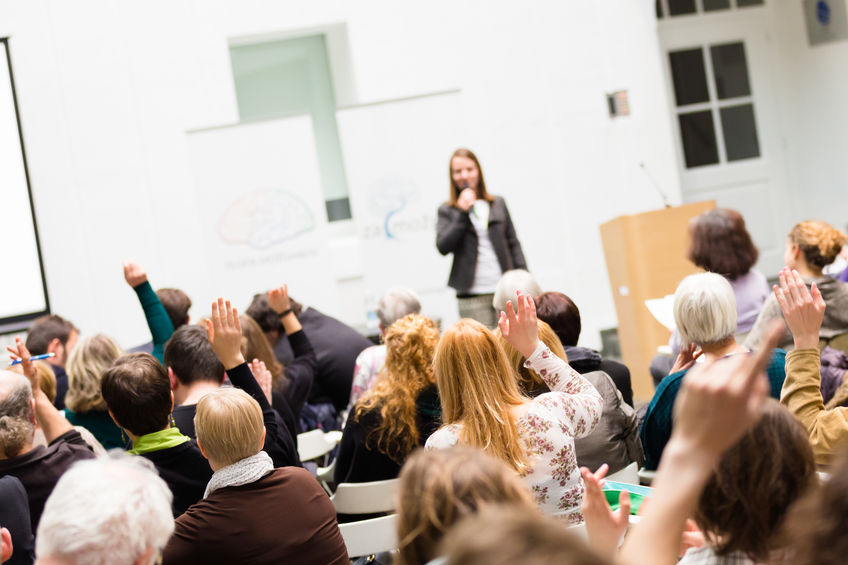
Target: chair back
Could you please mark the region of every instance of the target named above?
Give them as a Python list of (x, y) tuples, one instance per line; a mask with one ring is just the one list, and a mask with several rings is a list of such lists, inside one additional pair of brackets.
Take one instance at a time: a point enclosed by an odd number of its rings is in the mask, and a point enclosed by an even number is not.
[(398, 478), (386, 480), (362, 483), (340, 483), (331, 499), (338, 514), (365, 514), (387, 512), (395, 510), (396, 503), (395, 498), (399, 482)]
[(606, 476), (606, 480), (610, 480), (624, 483), (635, 484), (639, 484), (639, 466), (635, 461), (620, 470)]
[(298, 454), (302, 462), (309, 461), (324, 456), (333, 450), (341, 438), (341, 432), (325, 432), (319, 429), (315, 429), (297, 435), (297, 444)]
[(347, 548), (348, 554), (350, 558), (369, 555), (392, 550), (397, 548), (398, 542), (396, 530), (397, 515), (391, 515), (355, 522), (339, 524), (339, 528)]

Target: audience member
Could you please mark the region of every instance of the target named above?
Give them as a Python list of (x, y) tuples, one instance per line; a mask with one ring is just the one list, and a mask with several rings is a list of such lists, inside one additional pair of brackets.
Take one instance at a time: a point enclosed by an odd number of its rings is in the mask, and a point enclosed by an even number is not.
[(393, 322), (385, 336), (387, 351), (386, 362), (374, 387), (357, 402), (346, 423), (335, 465), (335, 483), (364, 482), (396, 478), (405, 460), (415, 448), (423, 446), (429, 436), (439, 427), (441, 411), (439, 396), (433, 373), (433, 357), (439, 338), (439, 332), (434, 321), (420, 315), (412, 314)]
[(396, 565), (424, 565), (439, 555), (437, 548), (444, 535), (464, 517), (475, 514), (490, 505), (507, 504), (514, 510), (524, 509), (538, 514), (530, 492), (507, 464), (486, 454), (478, 449), (465, 446), (457, 446), (449, 449), (424, 451), (419, 450), (409, 457), (400, 474), (398, 494), (397, 530), (399, 543)]
[[(672, 415), (675, 402), (683, 379), (698, 357), (704, 355), (707, 360), (716, 359), (735, 354), (749, 351), (737, 343), (734, 336), (737, 327), (735, 297), (730, 283), (722, 276), (712, 273), (689, 275), (678, 285), (674, 301), (674, 319), (683, 344), (671, 373), (658, 386), (645, 414), (640, 433), (645, 453), (645, 468), (656, 469), (664, 449), (672, 434), (673, 422)], [(779, 398), (785, 375), (784, 365), (786, 352), (778, 349), (773, 352), (768, 371), (772, 398)]]
[(503, 338), (527, 359), (527, 366), (542, 377), (552, 392), (530, 399), (521, 394), (508, 359), (493, 333), (474, 320), (462, 320), (444, 333), (436, 351), (434, 368), (442, 403), (444, 426), (427, 439), (427, 448), (444, 448), (459, 444), (475, 446), (504, 461), (520, 474), (532, 490), (537, 502), (547, 513), (561, 515), (571, 522), (581, 522), (580, 508), (583, 486), (577, 467), (573, 439), (583, 437), (594, 429), (600, 419), (603, 399), (591, 384), (539, 341), (534, 301), (531, 297), (519, 294), (517, 315), (509, 303), (499, 322)]
[[(634, 461), (641, 467), (644, 457), (641, 442), (639, 438), (639, 424), (636, 414), (632, 408), (623, 402), (621, 395), (608, 375), (600, 370), (582, 374), (602, 396), (604, 402), (600, 421), (593, 431), (584, 437), (574, 440), (578, 465), (596, 469), (607, 463), (610, 472), (617, 472)], [(551, 391), (541, 376), (524, 366), (526, 359), (500, 336), (499, 329), (496, 333), (518, 377), (518, 383), (522, 393), (532, 398)], [(557, 357), (569, 362), (560, 340), (548, 324), (538, 320), (538, 337), (551, 351)]]
[(100, 383), (103, 375), (123, 353), (119, 345), (111, 338), (102, 334), (81, 339), (71, 353), (66, 368), (69, 384), (69, 388), (66, 397), (66, 406), (65, 415), (72, 425), (81, 426), (90, 431), (102, 446), (107, 449), (116, 448), (123, 448), (127, 445), (119, 429), (109, 415), (106, 404), (101, 394)]
[[(419, 314), (421, 310), (421, 303), (416, 293), (409, 289), (401, 287), (392, 287), (380, 299), (377, 306), (377, 314), (379, 321), (378, 327), (381, 335), (381, 339), (385, 339), (386, 332), (394, 322), (410, 314)], [(356, 358), (350, 398), (347, 410), (352, 410), (358, 399), (376, 383), (377, 377), (385, 362), (386, 356), (386, 345), (383, 343), (378, 345), (373, 345), (363, 350)]]
[(334, 507), (316, 480), (304, 469), (291, 467), (276, 469), (270, 457), (262, 449), (265, 433), (262, 411), (258, 403), (242, 390), (220, 389), (204, 396), (198, 403), (196, 418), (198, 445), (214, 471), (202, 499), (177, 518), (174, 534), (165, 549), (163, 564), (197, 563), (212, 564), (267, 564), (290, 563), (324, 565), (350, 563), (336, 520)]
[[(166, 370), (148, 354), (138, 353), (125, 356), (118, 360), (102, 379), (102, 394), (117, 425), (125, 430), (133, 444), (130, 453), (140, 455), (152, 461), (174, 495), (174, 515), (178, 516), (201, 498), (212, 471), (197, 446), (196, 441), (183, 434), (170, 417), (175, 402)], [(278, 425), (275, 413), (244, 359), (240, 349), (242, 339), (237, 311), (220, 298), (212, 307), (212, 319), (207, 321), (207, 345), (218, 358), (233, 386), (243, 389), (261, 405), (266, 433), (264, 448), (278, 467), (298, 463), (292, 440), (284, 426)]]
[[(171, 288), (163, 288), (156, 290), (156, 294), (165, 310), (175, 330), (184, 325), (187, 325), (190, 321), (189, 311), (192, 305), (191, 300), (183, 290)], [(129, 352), (143, 352), (152, 354), (154, 347), (153, 341), (151, 341), (130, 349)]]
[(539, 319), (549, 324), (559, 338), (568, 357), (569, 365), (581, 374), (585, 374), (594, 371), (603, 371), (611, 377), (626, 404), (633, 406), (633, 394), (629, 369), (621, 363), (608, 359), (604, 359), (597, 351), (577, 345), (581, 330), (581, 319), (579, 310), (576, 305), (567, 295), (557, 292), (544, 292), (536, 298), (537, 315)]
[(36, 549), (39, 565), (152, 565), (157, 562), (174, 528), (171, 512), (171, 495), (166, 484), (158, 476), (148, 461), (121, 454), (112, 455), (75, 464), (59, 481), (47, 502), (37, 536)]
[(68, 380), (65, 370), (65, 365), (79, 337), (79, 331), (72, 323), (58, 315), (50, 314), (36, 319), (29, 328), (25, 344), (31, 355), (54, 354), (47, 361), (53, 370), (56, 378), (57, 386), (57, 391), (54, 403), (56, 407), (61, 410), (65, 408), (64, 400), (68, 389)]
[(282, 310), (269, 303), (269, 293), (263, 293), (255, 296), (246, 313), (259, 323), (273, 348), (276, 358), (285, 365), (291, 364), (295, 358), (292, 346), (286, 336), (281, 318), (289, 315), (291, 310), (299, 320), (314, 349), (317, 359), (317, 369), (308, 400), (308, 414), (302, 414), (301, 421), (305, 424), (304, 429), (308, 430), (320, 426), (327, 430), (337, 428), (336, 417), (347, 405), (350, 397), (355, 361), (360, 352), (373, 344), (354, 329), (312, 307), (304, 307), (292, 299), (289, 308)]
[[(18, 478), (25, 488), (28, 499), (32, 532), (36, 531), (45, 503), (60, 476), (75, 462), (84, 459), (93, 458), (94, 454), (79, 434), (49, 400), (39, 386), (39, 377), (30, 359), (30, 353), (18, 337), (15, 348), (8, 347), (14, 358), (21, 359), (25, 377), (9, 371), (0, 371), (0, 476), (10, 475)], [(42, 427), (48, 447), (32, 445), (36, 423)]]
[(513, 298), (518, 290), (532, 297), (541, 295), (542, 291), (540, 286), (533, 275), (524, 269), (514, 269), (505, 272), (499, 279), (495, 290), (492, 304), (496, 312), (506, 311), (506, 303)]
[(146, 272), (140, 265), (132, 261), (126, 261), (123, 266), (124, 276), (127, 283), (136, 293), (142, 307), (152, 338), (153, 347), (150, 353), (162, 364), (165, 344), (171, 336), (176, 326), (172, 323), (171, 318), (160, 299), (149, 284)]
[[(737, 319), (736, 339), (741, 343), (752, 328), (771, 290), (764, 275), (753, 268), (758, 258), (759, 252), (746, 228), (744, 219), (740, 213), (732, 209), (718, 208), (703, 213), (691, 220), (689, 226), (690, 244), (687, 257), (692, 263), (706, 271), (724, 276), (730, 283), (736, 299)], [(672, 350), (672, 356), (656, 356), (651, 365), (651, 372), (656, 386), (668, 373), (675, 358), (680, 353), (680, 333), (675, 329), (669, 343)]]
[[(825, 222), (819, 221), (804, 221), (793, 227), (788, 236), (784, 257), (785, 267), (798, 271), (808, 288), (815, 282), (827, 306), (820, 330), (820, 338), (829, 339), (848, 332), (848, 285), (822, 273), (823, 268), (833, 262), (846, 242), (846, 235)], [(781, 316), (781, 308), (774, 296), (769, 296), (753, 328), (745, 341), (746, 347), (757, 347), (769, 322)], [(790, 347), (794, 341), (788, 328), (780, 342), (780, 347)]]
[(803, 425), (807, 430), (817, 464), (830, 465), (836, 455), (848, 445), (848, 407), (838, 407), (826, 410), (822, 401), (819, 344), (820, 328), (828, 308), (816, 281), (811, 282), (811, 292), (806, 287), (807, 282), (798, 271), (784, 268), (779, 275), (780, 287), (775, 286), (775, 299), (781, 308), (783, 316), (794, 339), (794, 349), (786, 357), (786, 377), (781, 396), (781, 401)]
[(486, 508), (465, 518), (446, 535), (440, 547), (440, 554), (446, 556), (444, 565), (512, 565), (518, 563), (525, 565), (548, 565), (555, 563), (566, 565), (610, 565), (611, 562), (598, 555), (576, 535), (563, 530), (562, 525), (530, 509), (504, 505)]
[(12, 565), (32, 565), (35, 557), (35, 549), (33, 532), (31, 524), (27, 494), (22, 484), (16, 477), (8, 475), (0, 477), (0, 523), (9, 536), (10, 549), (3, 547), (0, 551), (0, 562)]

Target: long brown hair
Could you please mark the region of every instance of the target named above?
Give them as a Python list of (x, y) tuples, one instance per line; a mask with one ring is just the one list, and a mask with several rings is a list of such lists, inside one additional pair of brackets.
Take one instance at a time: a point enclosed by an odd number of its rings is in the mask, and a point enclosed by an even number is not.
[(375, 384), (355, 405), (354, 420), (358, 423), (364, 415), (373, 411), (379, 411), (380, 424), (366, 435), (366, 447), (385, 454), (400, 465), (418, 445), (420, 440), (416, 419), (417, 408), (416, 403), (421, 391), (435, 383), (433, 368), (433, 357), (439, 338), (439, 331), (434, 321), (421, 315), (410, 314), (392, 324), (384, 337), (387, 349), (386, 360)]
[(493, 333), (480, 323), (469, 319), (463, 319), (446, 331), (437, 347), (434, 361), (435, 373), (441, 399), (443, 424), (460, 424), (462, 428), (459, 435), (459, 442), (477, 447), (505, 462), (521, 475), (530, 471), (530, 463), (519, 435), (516, 419), (512, 413), (512, 408), (526, 402), (527, 398), (521, 394), (508, 359)]
[(274, 387), (277, 388), (283, 384), (284, 369), (283, 365), (277, 360), (266, 336), (257, 322), (249, 316), (240, 314), (239, 319), (243, 338), (241, 346), (242, 353), (248, 362), (257, 359), (264, 362), (266, 367), (272, 374)]
[(456, 206), (459, 194), (462, 190), (453, 179), (452, 161), (456, 157), (463, 157), (472, 160), (476, 166), (478, 171), (478, 183), (476, 188), (477, 198), (491, 202), (495, 199), (487, 191), (481, 166), (475, 154), (470, 150), (466, 148), (459, 148), (454, 151), (449, 161), (449, 171), (450, 193), (448, 203), (452, 206)]
[[(534, 371), (524, 366), (526, 358), (503, 338), (499, 328), (496, 328), (495, 333), (508, 358), (511, 365), (514, 369), (519, 387), (522, 393), (531, 397), (549, 391), (549, 387), (542, 378)], [(567, 357), (563, 346), (559, 338), (552, 328), (545, 322), (537, 319), (538, 337), (552, 352), (556, 356), (567, 362)]]
[(738, 551), (757, 563), (768, 561), (773, 550), (780, 545), (777, 534), (791, 505), (801, 498), (816, 479), (814, 458), (807, 431), (786, 408), (770, 398), (764, 405), (762, 418), (737, 444), (725, 453), (701, 494), (694, 518), (697, 524), (712, 543), (717, 555), (725, 555)]
[(529, 490), (506, 464), (476, 449), (465, 446), (457, 446), (449, 449), (419, 450), (408, 459), (399, 476), (397, 533), (399, 542), (397, 565), (423, 565), (435, 557), (438, 543), (451, 526), (462, 518), (473, 514), (488, 505), (507, 503), (538, 512)]

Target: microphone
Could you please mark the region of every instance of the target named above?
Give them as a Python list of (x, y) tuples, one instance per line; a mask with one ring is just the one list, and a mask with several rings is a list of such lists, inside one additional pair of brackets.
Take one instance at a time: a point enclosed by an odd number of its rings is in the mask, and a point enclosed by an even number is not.
[(639, 165), (642, 171), (651, 183), (661, 198), (663, 202), (665, 208), (671, 208), (672, 206), (671, 202), (666, 194), (659, 185), (654, 179), (648, 170), (644, 162), (640, 162)]

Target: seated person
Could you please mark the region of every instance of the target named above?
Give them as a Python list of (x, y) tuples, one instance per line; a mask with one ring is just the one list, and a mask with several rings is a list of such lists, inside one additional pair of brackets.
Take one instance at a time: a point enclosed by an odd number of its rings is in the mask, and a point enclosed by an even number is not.
[(511, 300), (516, 296), (516, 292), (520, 291), (525, 294), (535, 297), (541, 295), (542, 291), (540, 286), (533, 275), (525, 269), (512, 269), (503, 273), (498, 281), (493, 298), (493, 307), (496, 312), (506, 311), (506, 302)]
[[(10, 475), (18, 478), (27, 492), (32, 532), (36, 531), (46, 501), (62, 474), (76, 461), (94, 458), (94, 454), (79, 434), (49, 400), (39, 386), (39, 376), (29, 359), (31, 355), (18, 337), (15, 349), (9, 348), (15, 358), (21, 358), (25, 377), (9, 371), (0, 371), (0, 460), (0, 476)], [(48, 447), (32, 445), (36, 423), (42, 427)]]
[(124, 276), (127, 283), (135, 291), (143, 309), (153, 340), (151, 353), (161, 364), (163, 361), (163, 355), (165, 344), (175, 329), (170, 317), (159, 298), (148, 281), (147, 274), (141, 266), (131, 261), (125, 261), (124, 266)]
[[(735, 296), (730, 283), (722, 276), (712, 273), (689, 275), (678, 285), (674, 301), (674, 318), (683, 345), (670, 375), (661, 381), (647, 409), (640, 432), (645, 454), (645, 468), (656, 469), (673, 429), (672, 417), (674, 404), (684, 377), (697, 358), (703, 354), (707, 360), (717, 359), (730, 355), (749, 352), (746, 348), (737, 343), (734, 336), (737, 327)], [(768, 370), (771, 397), (779, 398), (785, 376), (784, 365), (786, 352), (779, 349), (774, 351)]]
[[(155, 293), (165, 310), (171, 321), (174, 330), (188, 324), (191, 320), (189, 313), (192, 303), (190, 299), (185, 292), (179, 289), (171, 288), (159, 288)], [(153, 341), (151, 341), (128, 350), (131, 352), (138, 352), (153, 353), (154, 345)]]
[(25, 343), (27, 349), (33, 356), (51, 353), (55, 355), (46, 360), (54, 371), (57, 383), (57, 392), (54, 404), (60, 410), (65, 408), (64, 402), (68, 387), (68, 380), (65, 370), (65, 365), (79, 337), (79, 331), (72, 323), (58, 315), (50, 314), (36, 319), (29, 328)]
[(60, 480), (47, 502), (37, 536), (36, 547), (38, 563), (48, 565), (152, 565), (157, 563), (174, 527), (171, 511), (171, 492), (148, 461), (123, 455), (111, 454), (94, 460), (75, 464)]
[(783, 269), (780, 274), (780, 288), (775, 288), (775, 296), (787, 325), (794, 338), (794, 349), (786, 356), (786, 376), (780, 400), (804, 426), (808, 433), (817, 465), (831, 465), (837, 454), (848, 446), (848, 407), (836, 407), (826, 411), (822, 400), (819, 343), (820, 327), (828, 309), (816, 282), (811, 283), (812, 293), (806, 287), (807, 282), (798, 271)]
[(313, 476), (302, 468), (288, 467), (275, 469), (271, 458), (261, 450), (265, 435), (262, 412), (258, 403), (242, 390), (220, 389), (201, 398), (197, 406), (196, 425), (199, 447), (214, 471), (203, 498), (177, 519), (174, 534), (164, 550), (163, 564), (200, 563), (213, 564), (275, 565), (281, 563), (348, 565), (349, 561), (346, 548), (337, 523), (333, 504)]
[(509, 466), (477, 449), (465, 446), (459, 446), (444, 450), (417, 451), (408, 459), (400, 474), (397, 515), (398, 559), (402, 565), (425, 565), (440, 554), (437, 549), (442, 538), (463, 518), (474, 514), (491, 505), (508, 504), (515, 511), (521, 509), (537, 512), (531, 493)]
[(335, 466), (335, 483), (366, 482), (396, 478), (405, 460), (414, 449), (421, 447), (440, 424), (441, 406), (433, 372), (433, 355), (439, 339), (439, 333), (435, 323), (423, 315), (411, 314), (391, 324), (385, 337), (387, 352), (386, 362), (374, 387), (359, 399), (347, 421), (340, 444)]
[(579, 310), (572, 300), (565, 294), (557, 292), (545, 292), (535, 298), (538, 318), (550, 325), (559, 338), (565, 349), (569, 365), (581, 374), (585, 374), (594, 371), (603, 371), (611, 377), (626, 404), (633, 407), (633, 394), (629, 369), (621, 363), (601, 357), (600, 353), (591, 349), (576, 346), (581, 332), (581, 319)]
[(26, 491), (20, 481), (14, 476), (7, 475), (0, 478), (0, 524), (8, 535), (11, 548), (0, 548), (0, 562), (12, 565), (32, 565), (35, 557), (35, 545), (33, 533), (31, 526), (28, 500)]
[(66, 366), (69, 387), (65, 402), (66, 406), (65, 415), (74, 426), (81, 426), (89, 430), (105, 449), (119, 448), (123, 449), (127, 442), (122, 438), (121, 431), (110, 417), (100, 390), (100, 382), (103, 375), (123, 353), (119, 345), (111, 338), (102, 334), (81, 339), (71, 353)]
[[(354, 329), (312, 307), (304, 307), (292, 299), (289, 307), (299, 320), (314, 349), (317, 359), (317, 368), (314, 381), (307, 401), (310, 406), (322, 405), (326, 407), (303, 418), (305, 430), (314, 429), (320, 421), (324, 430), (336, 429), (335, 421), (336, 415), (345, 409), (349, 402), (356, 357), (366, 348), (374, 344)], [(269, 303), (269, 293), (263, 293), (255, 296), (246, 313), (259, 323), (265, 333), (277, 359), (285, 365), (291, 364), (295, 357), (292, 347), (285, 335), (285, 330), (280, 317), (288, 314), (288, 309), (282, 310)]]
[[(829, 339), (848, 332), (848, 285), (822, 273), (824, 268), (835, 260), (846, 241), (845, 234), (823, 221), (804, 221), (793, 227), (788, 236), (784, 257), (785, 264), (789, 269), (798, 271), (808, 288), (815, 282), (827, 306), (820, 330), (820, 338)], [(745, 346), (751, 348), (756, 347), (761, 339), (770, 321), (781, 317), (781, 309), (774, 295), (770, 295), (766, 301), (754, 326), (745, 341)], [(780, 347), (790, 347), (794, 340), (788, 328), (780, 342)]]
[[(639, 427), (637, 417), (633, 409), (623, 402), (621, 395), (608, 375), (600, 370), (582, 374), (603, 397), (604, 403), (599, 423), (592, 432), (574, 442), (578, 465), (596, 469), (606, 463), (611, 473), (621, 470), (632, 462), (637, 462), (640, 467), (644, 459), (641, 442), (639, 438)], [(502, 346), (507, 354), (518, 378), (518, 383), (522, 393), (532, 398), (551, 391), (541, 376), (524, 366), (526, 359), (496, 331)], [(548, 324), (538, 320), (538, 338), (550, 349), (553, 354), (569, 362), (560, 340)]]
[(817, 482), (816, 468), (806, 431), (790, 413), (774, 399), (767, 399), (762, 410), (762, 417), (738, 442), (725, 453), (701, 493), (693, 520), (705, 537), (703, 546), (690, 548), (679, 562), (680, 565), (726, 562), (745, 564), (769, 563), (783, 547), (784, 541), (781, 530), (789, 508)]
[[(396, 321), (410, 314), (420, 314), (421, 306), (418, 296), (412, 290), (401, 287), (392, 287), (379, 300), (376, 311), (379, 321), (378, 327), (383, 341), (390, 326)], [(363, 350), (356, 359), (349, 404), (347, 408), (348, 412), (352, 410), (358, 399), (375, 385), (379, 373), (385, 363), (386, 355), (386, 345), (383, 343), (379, 345), (373, 345)]]
[[(212, 471), (198, 449), (196, 441), (184, 435), (172, 422), (170, 416), (175, 402), (169, 379), (164, 367), (148, 354), (136, 353), (121, 357), (104, 376), (101, 385), (102, 394), (116, 424), (126, 432), (133, 444), (130, 453), (142, 456), (152, 461), (174, 495), (173, 510), (176, 517), (201, 498)], [(260, 403), (267, 433), (264, 449), (278, 466), (292, 465), (292, 457), (286, 448), (288, 432), (279, 426), (274, 411), (244, 360), (240, 348), (242, 338), (236, 311), (221, 299), (212, 306), (212, 319), (207, 321), (207, 340), (233, 385), (244, 390)]]

